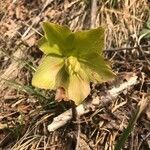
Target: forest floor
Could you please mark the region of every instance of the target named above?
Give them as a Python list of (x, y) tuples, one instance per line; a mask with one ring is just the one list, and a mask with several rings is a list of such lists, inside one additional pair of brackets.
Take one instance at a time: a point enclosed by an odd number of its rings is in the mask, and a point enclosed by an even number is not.
[[(127, 126), (130, 119), (137, 108), (139, 102), (145, 98), (147, 102), (147, 106), (136, 122), (135, 126), (127, 140), (123, 149), (128, 150), (146, 150), (150, 149), (150, 107), (149, 103), (150, 99), (150, 47), (144, 45), (150, 45), (150, 39), (141, 36), (141, 32), (150, 17), (150, 2), (147, 0), (139, 0), (116, 1), (114, 0), (97, 2), (97, 6), (92, 6), (92, 2), (87, 0), (9, 0), (1, 0), (0, 3), (0, 150), (23, 150), (27, 149), (60, 150), (72, 150), (76, 142), (79, 142), (79, 150), (113, 150), (115, 144), (123, 130)], [(138, 77), (138, 83), (132, 87), (123, 92), (106, 107), (102, 108), (97, 108), (94, 112), (92, 111), (85, 115), (81, 116), (80, 121), (80, 132), (79, 139), (76, 138), (77, 128), (77, 122), (70, 122), (56, 131), (50, 133), (47, 129), (47, 125), (51, 122), (54, 117), (56, 109), (52, 102), (54, 99), (55, 91), (47, 91), (34, 88), (31, 84), (32, 76), (43, 54), (38, 48), (36, 43), (43, 33), (41, 28), (40, 23), (46, 20), (55, 23), (69, 26), (72, 31), (84, 29), (89, 29), (92, 27), (104, 26), (106, 29), (105, 47), (104, 56), (111, 62), (113, 70), (117, 75), (117, 81), (121, 82), (128, 81), (128, 74), (135, 73)], [(113, 87), (115, 82), (94, 85), (91, 95), (96, 95)], [(93, 9), (97, 9), (95, 15)], [(124, 77), (119, 78), (120, 74)], [(120, 49), (126, 47), (128, 49)], [(129, 47), (136, 47), (130, 49)]]

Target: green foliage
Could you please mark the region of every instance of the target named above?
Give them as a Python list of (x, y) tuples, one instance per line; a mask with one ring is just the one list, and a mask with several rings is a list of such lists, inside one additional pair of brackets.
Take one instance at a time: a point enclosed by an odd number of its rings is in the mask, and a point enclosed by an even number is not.
[(150, 19), (146, 24), (145, 26), (140, 33), (140, 39), (144, 38), (149, 39), (150, 37)]
[(126, 129), (125, 128), (122, 134), (117, 142), (116, 147), (115, 145), (115, 150), (121, 150), (123, 147), (126, 141), (130, 134), (133, 130), (135, 123), (136, 125), (137, 120), (143, 111), (144, 111), (148, 104), (147, 98), (145, 97), (143, 97), (141, 101), (139, 103), (137, 109), (130, 120), (129, 119), (129, 123)]
[(24, 92), (31, 95), (35, 96), (38, 100), (38, 101), (42, 106), (44, 109), (50, 109), (54, 107), (55, 106), (53, 94), (52, 96), (47, 96), (47, 95), (46, 91), (43, 91), (30, 85), (31, 86), (27, 85), (23, 85), (20, 83), (10, 79), (8, 80), (1, 78), (3, 80), (10, 86), (14, 88), (19, 91)]
[(139, 109), (138, 109), (130, 120), (128, 125), (126, 129), (125, 129), (117, 142), (116, 147), (115, 145), (115, 150), (121, 150), (122, 147), (123, 149), (123, 147), (125, 143), (125, 142), (129, 136), (132, 131), (136, 121), (137, 121), (138, 116), (139, 112)]
[(109, 67), (102, 56), (102, 52), (104, 45), (104, 29), (100, 27), (96, 29), (75, 32), (71, 32), (70, 29), (64, 26), (57, 25), (52, 23), (44, 22), (42, 26), (44, 31), (45, 35), (39, 40), (38, 45), (41, 50), (45, 55), (41, 62), (41, 63), (33, 77), (32, 81), (32, 85), (40, 88), (47, 89), (55, 89), (60, 86), (65, 88), (68, 98), (74, 100), (76, 104), (78, 104), (87, 97), (90, 92), (90, 87), (89, 82), (104, 82), (110, 80), (114, 77), (114, 74)]

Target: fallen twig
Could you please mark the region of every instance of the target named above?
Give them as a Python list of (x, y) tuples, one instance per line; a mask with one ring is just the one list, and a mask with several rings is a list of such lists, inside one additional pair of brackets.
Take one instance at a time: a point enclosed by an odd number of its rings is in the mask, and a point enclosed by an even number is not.
[[(137, 78), (138, 78), (136, 74), (132, 75), (126, 82), (124, 82), (118, 86), (117, 87), (113, 87), (112, 89), (107, 92), (107, 94), (104, 94), (99, 97), (97, 97), (88, 102), (85, 102), (76, 107), (77, 114), (80, 116), (85, 114), (91, 111), (91, 109), (94, 110), (96, 110), (95, 104), (94, 103), (95, 101), (99, 103), (96, 104), (97, 106), (102, 105), (106, 105), (101, 103), (103, 103), (102, 98), (103, 100), (105, 99), (106, 104), (109, 100), (109, 102), (119, 95), (120, 93), (134, 85), (138, 83)], [(63, 126), (72, 118), (72, 113), (71, 109), (70, 109), (66, 111), (53, 119), (53, 122), (49, 125), (48, 126), (48, 130), (50, 131), (54, 131)]]
[(150, 45), (138, 45), (140, 46), (130, 47), (119, 48), (109, 49), (105, 49), (104, 52), (106, 52), (113, 51), (111, 52), (116, 51), (130, 50), (142, 48), (149, 48), (150, 46)]
[(91, 28), (95, 28), (96, 24), (96, 19), (97, 5), (97, 0), (92, 0), (91, 3)]

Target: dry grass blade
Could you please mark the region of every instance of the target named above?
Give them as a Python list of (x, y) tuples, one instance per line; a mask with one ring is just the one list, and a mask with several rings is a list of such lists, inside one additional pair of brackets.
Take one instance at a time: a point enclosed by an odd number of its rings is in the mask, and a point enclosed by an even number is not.
[[(150, 89), (149, 82), (150, 72), (149, 59), (150, 55), (149, 40), (141, 31), (144, 29), (150, 13), (148, 0), (128, 0), (124, 1), (116, 0), (72, 0), (58, 1), (50, 0), (1, 0), (0, 3), (0, 87), (0, 120), (3, 129), (7, 123), (9, 129), (5, 128), (0, 131), (0, 149), (11, 149), (16, 150), (23, 149), (44, 149), (59, 150), (72, 148), (72, 142), (76, 141), (76, 137), (71, 139), (72, 134), (76, 134), (77, 130), (72, 127), (77, 124), (68, 120), (71, 118), (71, 111), (66, 118), (61, 118), (58, 122), (62, 119), (66, 119), (67, 124), (56, 131), (48, 133), (47, 125), (51, 123), (54, 116), (55, 108), (53, 100), (50, 96), (54, 96), (54, 91), (46, 91), (32, 88), (31, 83), (32, 74), (42, 57), (42, 53), (40, 53), (36, 46), (36, 42), (43, 33), (41, 32), (40, 21), (48, 21), (62, 25), (67, 25), (73, 31), (77, 31), (94, 27), (104, 26), (106, 30), (106, 34), (105, 41), (106, 45), (104, 53), (105, 57), (111, 61), (113, 69), (117, 73), (121, 73), (134, 72), (138, 78), (137, 84), (130, 90), (126, 89), (123, 93), (119, 90), (118, 97), (112, 100), (105, 92), (113, 88), (114, 83), (108, 83), (97, 85), (91, 84), (92, 91), (87, 100), (95, 98), (88, 106), (92, 104), (92, 108), (88, 109), (87, 114), (85, 114), (85, 109), (82, 104), (81, 108), (84, 115), (80, 117), (80, 126), (79, 149), (109, 150), (113, 150), (118, 136), (128, 124), (129, 119), (137, 106), (143, 94), (149, 93)], [(139, 117), (135, 127), (125, 144), (126, 149), (142, 150), (149, 149), (149, 133), (150, 109), (142, 111), (142, 104), (137, 107), (143, 112), (142, 117)], [(22, 103), (27, 106), (32, 105), (28, 113), (18, 112), (18, 106)], [(21, 120), (18, 116), (22, 116), (23, 126), (21, 130), (17, 127)], [(122, 81), (119, 85), (130, 78), (121, 78), (117, 80)], [(119, 88), (116, 86), (111, 93), (114, 93)], [(122, 85), (127, 87), (127, 83)], [(131, 83), (136, 80), (132, 79)], [(104, 94), (104, 97), (99, 96)], [(18, 132), (21, 132), (19, 137)], [(86, 146), (81, 147), (82, 144)], [(148, 99), (146, 96), (143, 98)]]

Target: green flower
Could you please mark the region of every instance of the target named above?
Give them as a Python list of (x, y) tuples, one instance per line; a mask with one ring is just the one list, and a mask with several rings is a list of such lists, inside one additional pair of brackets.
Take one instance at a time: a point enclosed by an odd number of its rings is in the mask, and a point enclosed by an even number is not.
[(42, 26), (44, 31), (45, 35), (39, 40), (38, 45), (41, 50), (45, 55), (41, 62), (41, 63), (33, 77), (32, 81), (32, 85), (40, 88), (47, 89), (56, 89), (61, 86), (65, 88), (68, 98), (74, 100), (77, 105), (83, 101), (90, 93), (90, 87), (89, 82), (104, 82), (113, 79), (114, 75), (110, 68), (104, 60), (102, 55), (102, 51), (104, 46), (104, 29), (100, 27), (96, 29), (81, 31), (75, 32), (71, 32), (70, 29), (65, 26), (56, 25), (52, 23), (44, 22)]

